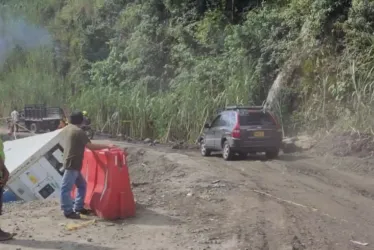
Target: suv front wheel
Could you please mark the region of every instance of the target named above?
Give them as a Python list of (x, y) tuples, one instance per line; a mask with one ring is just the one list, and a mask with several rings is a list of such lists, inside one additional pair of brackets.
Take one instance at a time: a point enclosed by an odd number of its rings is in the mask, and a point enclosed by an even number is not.
[(234, 152), (232, 152), (231, 148), (228, 141), (225, 141), (223, 145), (222, 153), (223, 157), (223, 158), (225, 161), (229, 161), (233, 159), (234, 155)]

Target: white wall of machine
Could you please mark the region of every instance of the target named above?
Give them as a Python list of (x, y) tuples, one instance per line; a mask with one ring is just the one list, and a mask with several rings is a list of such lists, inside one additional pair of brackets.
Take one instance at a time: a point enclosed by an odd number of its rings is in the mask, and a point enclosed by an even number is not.
[(11, 190), (16, 196), (25, 201), (51, 199), (59, 197), (60, 190), (63, 172), (63, 148), (64, 142), (63, 129), (52, 132), (7, 142), (4, 143), (5, 159), (5, 163), (10, 173), (10, 178), (7, 184), (7, 188)]

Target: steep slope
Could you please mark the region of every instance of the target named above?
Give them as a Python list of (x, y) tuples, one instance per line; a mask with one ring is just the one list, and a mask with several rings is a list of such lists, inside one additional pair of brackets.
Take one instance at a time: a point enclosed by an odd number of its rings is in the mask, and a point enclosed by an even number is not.
[[(7, 46), (0, 78), (0, 83), (6, 90), (1, 96), (3, 112), (8, 112), (11, 105), (40, 101), (85, 109), (94, 115), (95, 124), (102, 127), (111, 119), (106, 129), (114, 133), (120, 132), (129, 134), (133, 137), (158, 137), (162, 139), (180, 139), (195, 140), (205, 120), (210, 118), (216, 108), (228, 104), (263, 104), (274, 81), (282, 87), (272, 105), (280, 117), (287, 133), (291, 133), (301, 128), (310, 130), (331, 128), (371, 130), (372, 78), (372, 16), (374, 12), (373, 2), (357, 0), (330, 0), (234, 1), (202, 0), (180, 1), (158, 0), (133, 1), (113, 0), (36, 0), (31, 2), (2, 0), (2, 13), (7, 13), (1, 26), (2, 32), (13, 38), (32, 22), (34, 29), (48, 30), (51, 40), (38, 41), (42, 47), (29, 46), (21, 41), (25, 39), (13, 39), (14, 48)], [(13, 25), (21, 22), (25, 25)]]

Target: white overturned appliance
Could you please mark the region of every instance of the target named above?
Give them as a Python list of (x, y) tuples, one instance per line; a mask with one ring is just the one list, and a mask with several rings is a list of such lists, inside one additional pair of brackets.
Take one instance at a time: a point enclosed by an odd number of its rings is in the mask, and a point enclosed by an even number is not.
[(10, 173), (10, 177), (6, 187), (9, 189), (21, 199), (25, 201), (41, 200), (59, 197), (60, 190), (63, 172), (63, 163), (62, 165), (64, 140), (63, 129), (51, 132), (11, 141), (4, 142), (5, 160), (5, 164)]

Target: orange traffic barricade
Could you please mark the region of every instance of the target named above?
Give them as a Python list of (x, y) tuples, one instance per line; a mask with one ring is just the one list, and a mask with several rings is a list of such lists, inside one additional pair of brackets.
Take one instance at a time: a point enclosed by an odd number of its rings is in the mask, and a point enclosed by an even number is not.
[[(87, 184), (87, 191), (85, 201), (85, 206), (95, 212), (96, 215), (102, 218), (110, 220), (118, 219), (122, 219), (135, 216), (135, 212), (136, 208), (133, 194), (131, 189), (131, 185), (128, 170), (126, 159), (126, 154), (123, 150), (115, 148), (117, 149), (95, 151), (95, 152), (86, 149), (82, 166), (82, 174), (86, 180)], [(75, 197), (75, 187), (73, 193), (73, 197)]]

